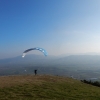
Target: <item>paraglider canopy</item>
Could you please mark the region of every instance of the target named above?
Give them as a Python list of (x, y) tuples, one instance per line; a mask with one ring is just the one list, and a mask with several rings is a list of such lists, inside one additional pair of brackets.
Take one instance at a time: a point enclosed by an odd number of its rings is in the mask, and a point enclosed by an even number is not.
[(38, 50), (42, 52), (45, 56), (47, 56), (47, 52), (42, 48), (36, 47), (35, 48), (31, 48), (24, 51), (22, 57), (25, 57), (26, 53), (33, 50)]

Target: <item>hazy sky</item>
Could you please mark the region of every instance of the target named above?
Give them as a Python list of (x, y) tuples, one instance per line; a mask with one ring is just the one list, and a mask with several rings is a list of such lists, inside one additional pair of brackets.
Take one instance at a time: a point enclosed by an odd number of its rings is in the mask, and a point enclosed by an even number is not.
[[(49, 55), (59, 55), (71, 53), (71, 54), (82, 53), (93, 52), (100, 53), (100, 0), (0, 0), (0, 58), (3, 58), (17, 56), (21, 55), (24, 50), (29, 48), (36, 47), (41, 47), (46, 49)], [(40, 53), (36, 51), (35, 51), (35, 53)]]

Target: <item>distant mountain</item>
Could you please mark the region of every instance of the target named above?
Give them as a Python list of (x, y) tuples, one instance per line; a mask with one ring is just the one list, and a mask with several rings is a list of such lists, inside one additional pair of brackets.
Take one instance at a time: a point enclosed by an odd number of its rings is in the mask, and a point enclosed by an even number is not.
[(89, 65), (87, 64), (91, 65), (95, 65), (100, 66), (100, 55), (71, 55), (66, 57), (60, 58), (56, 61), (60, 63), (58, 64), (62, 64), (71, 65), (69, 64), (73, 65), (71, 64), (78, 65)]
[(4, 65), (8, 66), (13, 64), (16, 65), (21, 65), (19, 64), (23, 65), (27, 64), (42, 65), (48, 65), (46, 64), (55, 65), (66, 65), (64, 66), (69, 65), (76, 65), (74, 66), (81, 65), (82, 65), (98, 66), (99, 67), (100, 65), (100, 56), (98, 55), (72, 55), (64, 57), (59, 58), (54, 56), (48, 56), (46, 57), (42, 55), (28, 55), (23, 58), (20, 56), (15, 57), (13, 58), (1, 59), (0, 62), (0, 66), (3, 65)]
[(49, 59), (49, 61), (55, 58), (57, 57), (51, 56), (46, 57), (42, 55), (27, 55), (27, 57), (26, 55), (23, 59), (22, 56), (18, 56), (13, 58), (1, 59), (0, 60), (0, 65), (7, 65), (11, 64), (9, 65), (14, 64), (25, 64), (30, 63), (39, 64), (44, 62), (48, 62)]
[(27, 74), (34, 74), (34, 69), (36, 69), (38, 70), (38, 74), (49, 74), (56, 75), (71, 76), (78, 79), (90, 78), (94, 78), (94, 77), (99, 79), (100, 73), (100, 56), (98, 55), (72, 55), (64, 57), (62, 57), (48, 56), (46, 57), (42, 55), (28, 55), (23, 58), (21, 56), (13, 57), (15, 58), (1, 59), (0, 62), (0, 75), (10, 75)]

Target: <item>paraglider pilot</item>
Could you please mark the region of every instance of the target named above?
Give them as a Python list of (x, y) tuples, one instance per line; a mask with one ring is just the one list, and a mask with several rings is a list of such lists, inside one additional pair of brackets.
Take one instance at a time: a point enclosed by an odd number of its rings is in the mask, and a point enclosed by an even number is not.
[(37, 74), (37, 70), (34, 70), (35, 76)]

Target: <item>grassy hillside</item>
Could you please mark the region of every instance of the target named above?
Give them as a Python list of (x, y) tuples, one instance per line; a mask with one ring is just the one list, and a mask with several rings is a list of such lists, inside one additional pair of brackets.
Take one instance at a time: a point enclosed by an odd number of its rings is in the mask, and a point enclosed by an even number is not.
[(56, 76), (42, 75), (36, 75), (38, 76), (30, 75), (27, 75), (23, 76), (4, 76), (0, 77), (0, 100), (100, 100), (100, 88), (80, 82), (80, 81), (69, 78)]

